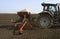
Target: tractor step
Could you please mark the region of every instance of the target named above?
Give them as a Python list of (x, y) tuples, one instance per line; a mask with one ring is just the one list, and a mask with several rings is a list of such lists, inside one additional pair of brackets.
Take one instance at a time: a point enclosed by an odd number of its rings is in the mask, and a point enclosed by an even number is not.
[(60, 26), (60, 23), (56, 23), (58, 24), (54, 24), (54, 26)]

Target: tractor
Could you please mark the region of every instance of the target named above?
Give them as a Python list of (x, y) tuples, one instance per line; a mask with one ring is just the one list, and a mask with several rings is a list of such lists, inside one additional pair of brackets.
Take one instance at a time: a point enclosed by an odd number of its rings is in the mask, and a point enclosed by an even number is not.
[(49, 28), (53, 25), (56, 25), (60, 23), (60, 4), (59, 3), (55, 4), (47, 3), (43, 3), (41, 4), (43, 7), (43, 11), (39, 13), (38, 21), (38, 25), (42, 28)]

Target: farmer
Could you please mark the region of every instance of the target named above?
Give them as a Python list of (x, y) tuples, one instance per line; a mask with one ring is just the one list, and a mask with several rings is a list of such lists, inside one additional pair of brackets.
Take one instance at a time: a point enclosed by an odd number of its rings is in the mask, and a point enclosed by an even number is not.
[[(26, 26), (27, 28), (29, 26), (32, 28), (32, 25), (29, 23), (29, 19), (28, 19), (29, 17), (26, 16), (25, 14), (24, 17), (21, 22), (17, 22), (17, 23), (15, 23), (15, 29), (14, 30), (16, 30), (17, 27), (20, 27), (18, 28), (19, 29), (19, 34), (22, 34), (23, 30), (24, 27)], [(17, 26), (18, 24), (19, 26)], [(15, 31), (14, 31), (15, 32)], [(15, 33), (14, 34), (15, 34)]]
[(22, 34), (24, 26), (25, 27), (26, 26), (30, 26), (32, 29), (32, 25), (29, 23), (30, 19), (30, 12), (29, 12), (25, 9), (17, 13), (20, 18), (18, 22), (15, 23), (14, 33), (12, 34), (15, 34), (15, 31), (17, 27), (18, 24), (19, 26), (18, 25), (19, 28), (19, 34)]
[(23, 29), (26, 25), (28, 27), (29, 25), (32, 29), (32, 25), (29, 23), (29, 19), (25, 16), (27, 15), (24, 15), (23, 24), (24, 25), (20, 25), (20, 34), (22, 34), (23, 30)]

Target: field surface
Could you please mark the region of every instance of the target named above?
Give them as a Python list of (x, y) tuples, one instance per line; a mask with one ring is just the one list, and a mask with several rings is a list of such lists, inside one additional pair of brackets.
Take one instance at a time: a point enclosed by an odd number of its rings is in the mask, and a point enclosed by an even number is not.
[[(48, 29), (41, 29), (39, 27), (33, 27), (33, 29), (29, 29), (28, 28), (24, 30), (22, 35), (13, 35), (13, 28), (12, 27), (7, 25), (7, 26), (5, 26), (6, 24), (9, 24), (9, 25), (13, 23), (11, 23), (11, 19), (14, 19), (18, 17), (16, 14), (0, 14), (0, 25), (2, 25), (5, 24), (4, 26), (0, 26), (0, 39), (60, 39), (60, 27), (59, 26), (56, 26), (56, 27), (52, 27)], [(32, 17), (36, 16), (35, 17), (38, 17), (36, 15), (34, 15)], [(34, 25), (36, 25), (34, 24)], [(34, 23), (35, 23), (35, 22)]]
[(25, 29), (22, 35), (13, 35), (12, 32), (13, 34), (13, 29), (10, 27), (10, 29), (8, 29), (9, 26), (0, 26), (0, 39), (60, 39), (60, 27), (54, 27), (47, 29), (41, 29), (38, 27), (33, 27), (33, 29)]

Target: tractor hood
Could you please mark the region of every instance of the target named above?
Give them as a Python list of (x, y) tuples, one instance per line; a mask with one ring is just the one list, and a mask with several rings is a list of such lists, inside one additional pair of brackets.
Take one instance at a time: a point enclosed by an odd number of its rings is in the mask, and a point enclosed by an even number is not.
[(48, 11), (43, 11), (39, 13), (39, 15), (42, 14), (48, 14), (53, 17), (53, 14)]

